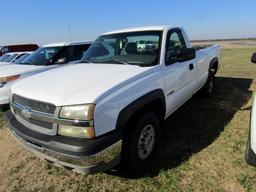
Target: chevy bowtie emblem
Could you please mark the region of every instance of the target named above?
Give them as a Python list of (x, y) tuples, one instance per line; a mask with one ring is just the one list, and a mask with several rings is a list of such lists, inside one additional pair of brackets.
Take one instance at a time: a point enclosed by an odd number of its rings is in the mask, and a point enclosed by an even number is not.
[(27, 119), (31, 119), (32, 115), (31, 111), (28, 109), (23, 109), (21, 112), (22, 115)]

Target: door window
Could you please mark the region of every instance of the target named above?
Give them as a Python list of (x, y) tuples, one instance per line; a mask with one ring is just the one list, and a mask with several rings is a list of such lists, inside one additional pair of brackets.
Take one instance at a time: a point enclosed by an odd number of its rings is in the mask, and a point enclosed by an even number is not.
[[(172, 33), (171, 31), (167, 37), (166, 55), (166, 64), (172, 64), (175, 60), (175, 58), (180, 51), (186, 49), (186, 45), (182, 34), (181, 31), (173, 31)], [(173, 60), (172, 61), (172, 62), (169, 61)]]

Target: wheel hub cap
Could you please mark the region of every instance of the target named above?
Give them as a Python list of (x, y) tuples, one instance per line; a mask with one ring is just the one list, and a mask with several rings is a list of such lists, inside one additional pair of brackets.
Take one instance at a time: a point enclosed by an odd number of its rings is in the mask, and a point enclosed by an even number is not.
[(142, 130), (139, 137), (138, 148), (138, 155), (140, 159), (145, 160), (151, 153), (154, 147), (155, 141), (155, 130), (153, 126), (151, 125), (146, 125)]

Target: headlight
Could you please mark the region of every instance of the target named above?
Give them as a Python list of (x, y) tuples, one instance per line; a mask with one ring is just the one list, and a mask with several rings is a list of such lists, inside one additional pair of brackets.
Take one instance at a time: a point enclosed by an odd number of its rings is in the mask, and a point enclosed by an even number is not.
[(15, 76), (2, 77), (1, 76), (0, 81), (1, 85), (3, 83), (5, 83), (16, 80), (17, 79), (21, 76), (19, 75), (13, 75)]
[(63, 125), (59, 125), (58, 134), (61, 135), (70, 137), (83, 138), (94, 138), (95, 136), (95, 134), (94, 127), (85, 127), (71, 126)]
[[(62, 107), (61, 111), (60, 112), (60, 118), (71, 119), (69, 120), (88, 121), (93, 121), (94, 117), (94, 113), (95, 105), (93, 104), (87, 104), (89, 105), (84, 105), (68, 106)], [(81, 138), (93, 138), (95, 137), (95, 133), (94, 129), (93, 124), (88, 126), (89, 127), (81, 127), (75, 126), (61, 125), (60, 123), (58, 130), (58, 134), (66, 136)]]
[(93, 120), (95, 105), (93, 104), (89, 104), (87, 105), (82, 105), (70, 106), (62, 107), (60, 114), (60, 117), (63, 118), (77, 120)]

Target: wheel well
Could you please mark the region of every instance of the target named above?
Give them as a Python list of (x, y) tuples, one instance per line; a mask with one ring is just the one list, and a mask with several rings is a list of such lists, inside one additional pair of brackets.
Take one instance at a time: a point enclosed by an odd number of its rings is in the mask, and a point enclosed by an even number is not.
[(121, 110), (118, 116), (116, 125), (116, 129), (122, 129), (126, 127), (130, 123), (128, 122), (134, 119), (138, 119), (139, 116), (145, 114), (146, 111), (151, 111), (155, 113), (159, 118), (160, 120), (165, 118), (166, 108), (165, 97), (163, 91), (164, 90), (158, 89), (148, 93), (134, 101)]
[(164, 119), (165, 115), (165, 105), (161, 99), (158, 99), (154, 100), (144, 106), (138, 110), (133, 114), (131, 116), (128, 121), (128, 122), (136, 120), (142, 115), (143, 115), (147, 112), (152, 112), (156, 114), (160, 121), (162, 121)]

